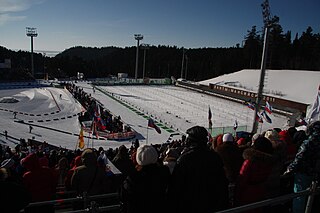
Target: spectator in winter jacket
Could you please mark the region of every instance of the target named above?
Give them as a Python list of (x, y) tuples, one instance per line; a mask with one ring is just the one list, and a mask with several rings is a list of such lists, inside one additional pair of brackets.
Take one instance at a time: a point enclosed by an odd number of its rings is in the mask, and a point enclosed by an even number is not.
[[(315, 121), (308, 126), (307, 131), (307, 138), (301, 145), (296, 155), (294, 160), (287, 168), (285, 174), (294, 173), (294, 192), (298, 192), (306, 189), (310, 186), (312, 181), (315, 180), (320, 181), (320, 121)], [(305, 207), (306, 203), (306, 197), (298, 197), (293, 200), (293, 212), (295, 213), (300, 212), (304, 212)], [(315, 212), (319, 212), (320, 210), (319, 202), (314, 202), (315, 206), (311, 209)], [(319, 201), (319, 195), (314, 199)]]
[(151, 212), (156, 213), (162, 213), (166, 211), (166, 193), (169, 180), (170, 173), (168, 168), (162, 165), (157, 164), (158, 154), (155, 148), (151, 145), (146, 145), (138, 147), (136, 154), (136, 160), (137, 164), (136, 171), (129, 175), (123, 183), (120, 189), (120, 200), (122, 203), (122, 212), (133, 213), (139, 212), (140, 213), (147, 213)]
[[(33, 154), (29, 154), (26, 158), (22, 159), (22, 166), (26, 168), (27, 172), (24, 173), (23, 177), (23, 181), (24, 185), (31, 194), (32, 198), (32, 202), (45, 201), (54, 199), (56, 188), (57, 182), (54, 174), (52, 170), (48, 168), (42, 167), (40, 166), (39, 161), (37, 156), (34, 152)], [(29, 207), (28, 211), (33, 212), (53, 212), (54, 210), (52, 205), (43, 206), (30, 208)]]
[(228, 179), (230, 183), (234, 183), (236, 180), (243, 162), (243, 159), (242, 154), (239, 148), (235, 142), (233, 136), (229, 133), (227, 133), (223, 135), (223, 142), (220, 146), (216, 147), (215, 151), (217, 152), (223, 161), (225, 172)]
[(108, 179), (103, 169), (97, 165), (97, 156), (95, 152), (91, 149), (87, 148), (83, 152), (81, 156), (82, 164), (84, 164), (80, 166), (75, 169), (71, 180), (71, 184), (73, 189), (76, 190), (77, 194), (82, 195), (84, 191), (85, 193), (86, 191), (88, 195), (93, 195), (106, 193), (108, 189)]
[[(235, 199), (236, 205), (243, 205), (259, 201), (265, 199), (267, 195), (267, 190), (265, 185), (268, 178), (272, 170), (273, 158), (272, 153), (273, 151), (271, 142), (267, 139), (263, 137), (259, 137), (255, 142), (252, 147), (245, 150), (243, 154), (244, 161), (241, 168), (236, 188), (236, 194)], [(261, 212), (261, 209), (255, 209), (249, 212)]]
[(170, 183), (168, 191), (169, 201), (172, 208), (172, 212), (214, 212), (228, 207), (228, 182), (223, 167), (223, 162), (217, 153), (207, 147), (208, 139), (209, 141), (207, 130), (203, 127), (199, 126), (195, 126), (187, 130), (186, 144), (188, 148), (178, 159), (172, 175), (172, 180)]

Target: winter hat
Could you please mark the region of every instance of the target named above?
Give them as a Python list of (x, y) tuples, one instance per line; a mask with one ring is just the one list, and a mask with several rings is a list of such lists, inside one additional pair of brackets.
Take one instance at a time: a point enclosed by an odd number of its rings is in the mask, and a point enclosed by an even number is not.
[(158, 154), (155, 148), (151, 145), (143, 145), (138, 148), (136, 154), (136, 160), (138, 164), (139, 165), (143, 166), (156, 163), (158, 159)]
[(190, 128), (186, 131), (187, 135), (186, 142), (189, 146), (191, 144), (195, 145), (199, 145), (206, 146), (209, 140), (209, 134), (207, 130), (204, 127), (200, 126), (195, 126)]
[(233, 134), (227, 133), (223, 135), (222, 141), (225, 142), (234, 142), (234, 139), (232, 135)]
[(7, 169), (13, 166), (14, 164), (14, 160), (10, 158), (11, 159), (5, 159), (1, 164), (1, 168), (6, 168)]
[(253, 145), (254, 149), (258, 150), (265, 153), (272, 154), (273, 150), (271, 141), (264, 137), (259, 137), (254, 143)]
[(270, 141), (274, 141), (279, 140), (279, 133), (275, 130), (270, 130), (266, 131), (266, 132), (264, 137), (270, 140)]

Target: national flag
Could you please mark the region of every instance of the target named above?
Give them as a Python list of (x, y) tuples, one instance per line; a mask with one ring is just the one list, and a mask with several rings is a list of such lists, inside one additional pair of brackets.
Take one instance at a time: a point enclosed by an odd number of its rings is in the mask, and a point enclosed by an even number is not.
[(272, 110), (273, 110), (272, 106), (270, 105), (268, 101), (266, 101), (265, 110), (266, 111), (270, 114), (272, 114)]
[(235, 131), (238, 127), (238, 123), (237, 120), (235, 120), (233, 128)]
[(79, 144), (78, 145), (80, 149), (83, 149), (85, 147), (84, 138), (83, 131), (83, 127), (81, 127), (80, 134), (79, 133), (79, 137), (78, 141), (79, 139)]
[(314, 121), (319, 120), (320, 110), (320, 84), (318, 90), (318, 91), (315, 102), (314, 102), (312, 107), (309, 111), (307, 118), (309, 119), (306, 119), (310, 122)]
[(263, 111), (261, 114), (265, 120), (269, 123), (273, 123), (272, 122), (271, 118), (267, 115), (266, 111)]
[(255, 107), (253, 103), (249, 102), (247, 102), (248, 109), (249, 107), (250, 109), (255, 110)]
[(93, 119), (91, 127), (92, 136), (95, 135), (97, 139), (99, 137), (97, 129), (96, 121)]
[(209, 105), (208, 117), (209, 127), (210, 130), (212, 127), (212, 115), (211, 110)]
[(259, 123), (263, 123), (262, 115), (258, 112), (256, 114), (256, 119)]
[(152, 118), (149, 118), (148, 121), (148, 127), (154, 128), (159, 134), (161, 134), (161, 130), (160, 129), (154, 122)]

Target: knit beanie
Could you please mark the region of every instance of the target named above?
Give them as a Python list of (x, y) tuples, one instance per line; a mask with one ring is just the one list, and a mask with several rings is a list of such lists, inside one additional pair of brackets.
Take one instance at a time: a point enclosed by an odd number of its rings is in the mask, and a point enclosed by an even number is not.
[(156, 163), (158, 159), (158, 154), (155, 148), (151, 145), (143, 145), (138, 148), (136, 154), (136, 160), (138, 164), (138, 165), (145, 166), (147, 165)]
[(227, 133), (225, 134), (224, 134), (222, 139), (224, 143), (225, 142), (234, 142), (234, 139), (232, 135), (233, 134)]

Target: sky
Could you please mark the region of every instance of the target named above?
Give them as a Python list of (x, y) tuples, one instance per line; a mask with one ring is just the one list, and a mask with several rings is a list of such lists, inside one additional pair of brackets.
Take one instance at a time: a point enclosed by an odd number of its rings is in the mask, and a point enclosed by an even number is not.
[[(241, 45), (247, 32), (253, 26), (257, 26), (257, 29), (262, 29), (263, 23), (261, 6), (262, 0), (140, 0), (21, 0), (0, 0), (0, 45), (13, 50), (30, 50), (30, 39), (26, 35), (26, 27), (37, 27), (38, 37), (34, 38), (34, 50), (39, 52), (52, 51), (61, 51), (76, 46), (99, 47), (111, 46), (124, 47), (137, 45), (133, 34), (141, 34), (145, 37), (141, 42), (152, 45), (166, 45), (190, 48), (213, 47), (232, 47), (238, 43)], [(319, 11), (320, 5), (320, 0), (269, 0), (272, 15), (280, 16), (280, 22), (285, 32), (291, 29), (293, 37), (296, 33), (301, 34), (309, 26), (313, 27), (314, 33), (320, 33), (320, 15)]]
[[(213, 127), (229, 126), (231, 131), (236, 118), (239, 126), (237, 130), (241, 131), (240, 127), (248, 125), (247, 131), (251, 131), (254, 115), (254, 111), (242, 104), (173, 86), (160, 87), (152, 86), (112, 86), (99, 88), (112, 93), (116, 100), (112, 99), (97, 89), (94, 94), (91, 85), (86, 82), (78, 82), (77, 86), (83, 88), (85, 92), (89, 93), (116, 116), (120, 115), (123, 122), (131, 126), (137, 133), (137, 137), (142, 144), (146, 143), (159, 144), (166, 142), (172, 133), (161, 128), (163, 133), (159, 134), (152, 128), (147, 129), (147, 119), (143, 115), (152, 116), (155, 120), (177, 133), (185, 134), (186, 130), (195, 125), (208, 126), (208, 111), (209, 105), (212, 112)], [(13, 98), (20, 101), (15, 103), (0, 103), (0, 132), (7, 130), (9, 135), (19, 138), (28, 138), (35, 137), (36, 140), (43, 141), (70, 149), (74, 149), (77, 145), (80, 126), (76, 114), (82, 111), (82, 107), (75, 100), (70, 93), (64, 89), (49, 87), (42, 88), (6, 89), (4, 84), (0, 84), (0, 100)], [(266, 89), (276, 88), (280, 91), (290, 100), (294, 100), (312, 104), (316, 98), (319, 82), (309, 79), (319, 79), (320, 72), (299, 71), (305, 73), (304, 80), (310, 84), (296, 84), (292, 83), (301, 77), (299, 72), (288, 70), (275, 70), (268, 73), (270, 79), (281, 72), (282, 84), (276, 81), (271, 81), (266, 85)], [(254, 77), (255, 81), (248, 81), (252, 76), (252, 72), (245, 70), (198, 83), (204, 84), (209, 82), (222, 81), (227, 82), (234, 76), (242, 76), (236, 79), (256, 92), (258, 79)], [(273, 113), (268, 116), (272, 119), (272, 124), (265, 122), (259, 125), (259, 132), (275, 127), (285, 128), (288, 117)], [(131, 146), (131, 141), (93, 140), (94, 147), (115, 148), (121, 145)], [(16, 146), (16, 141), (0, 136), (0, 143), (12, 147)], [(36, 125), (30, 134), (28, 124)], [(19, 111), (15, 120), (11, 110)], [(137, 111), (132, 110), (120, 103), (126, 103)], [(85, 140), (86, 145), (92, 146), (92, 140)], [(24, 123), (14, 122), (22, 119)], [(53, 130), (61, 130), (65, 132), (58, 132)], [(48, 127), (53, 129), (41, 128)], [(181, 135), (175, 137), (181, 138)]]

